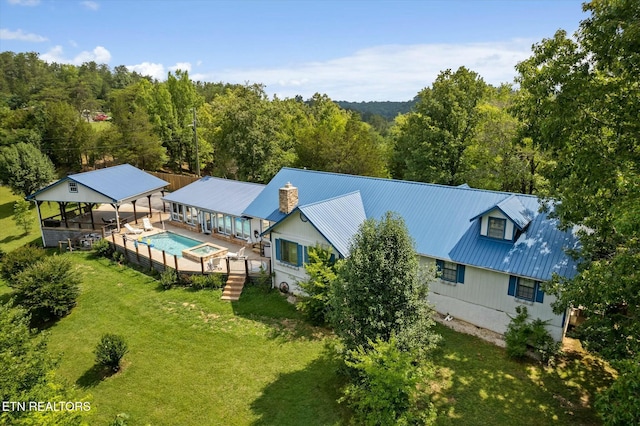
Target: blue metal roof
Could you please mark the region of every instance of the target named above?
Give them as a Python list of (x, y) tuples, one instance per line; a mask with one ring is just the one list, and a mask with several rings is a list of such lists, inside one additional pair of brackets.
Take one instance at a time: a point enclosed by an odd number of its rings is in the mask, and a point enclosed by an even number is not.
[(242, 216), (245, 209), (265, 187), (265, 185), (218, 178), (207, 176), (165, 196), (164, 200), (168, 202), (174, 202), (198, 208), (198, 209), (224, 213), (236, 216)]
[(360, 226), (366, 219), (364, 208), (359, 190), (345, 195), (322, 201), (305, 205), (298, 208), (316, 228), (337, 250), (344, 257), (348, 256), (351, 238), (356, 234)]
[(469, 220), (474, 220), (478, 217), (482, 216), (497, 208), (509, 218), (513, 222), (519, 230), (523, 230), (531, 221), (535, 214), (535, 212), (528, 209), (521, 202), (519, 196), (513, 194), (506, 197), (506, 198), (484, 212), (482, 212), (475, 217)]
[[(570, 278), (576, 273), (575, 264), (563, 251), (563, 247), (575, 247), (577, 240), (572, 234), (557, 230), (556, 221), (548, 219), (545, 213), (539, 213), (538, 197), (500, 192), (349, 175), (287, 168), (283, 168), (245, 210), (246, 215), (278, 222), (286, 215), (278, 210), (278, 190), (289, 181), (298, 188), (299, 204), (303, 206), (331, 199), (358, 191), (367, 218), (381, 219), (387, 211), (396, 212), (404, 218), (410, 233), (415, 240), (418, 253), (437, 259), (450, 260), (460, 263), (543, 280), (549, 280), (553, 271)], [(469, 221), (494, 208), (512, 195), (531, 216), (532, 223), (516, 243), (494, 241), (480, 236), (479, 221)], [(504, 208), (510, 211), (512, 200)]]
[(109, 198), (115, 203), (119, 203), (126, 200), (132, 200), (144, 195), (158, 191), (168, 185), (167, 182), (137, 168), (128, 164), (123, 164), (116, 166), (70, 175), (30, 195), (28, 198), (31, 199), (47, 190), (64, 182), (75, 181)]

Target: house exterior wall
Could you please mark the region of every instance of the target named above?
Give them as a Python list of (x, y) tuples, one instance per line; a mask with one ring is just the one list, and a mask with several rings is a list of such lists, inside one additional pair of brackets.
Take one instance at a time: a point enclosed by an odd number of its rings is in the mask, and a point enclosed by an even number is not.
[[(308, 277), (303, 265), (298, 267), (290, 265), (277, 259), (276, 254), (275, 243), (276, 239), (282, 239), (293, 242), (306, 247), (312, 247), (317, 244), (330, 246), (328, 242), (310, 223), (302, 221), (298, 213), (292, 215), (279, 224), (277, 228), (270, 234), (272, 261), (272, 267), (275, 274), (274, 282), (276, 287), (279, 287), (282, 282), (286, 282), (289, 286), (290, 291), (294, 293), (299, 294), (303, 292), (301, 288), (297, 285), (298, 281), (305, 281)], [(335, 257), (338, 258), (338, 253), (334, 250)]]
[(42, 192), (35, 197), (36, 200), (41, 201), (77, 202), (90, 203), (102, 203), (110, 204), (113, 200), (83, 185), (76, 183), (77, 192), (70, 192), (69, 187), (69, 181), (64, 181)]
[[(539, 318), (548, 322), (547, 329), (556, 340), (561, 340), (563, 333), (563, 316), (554, 314), (551, 307), (551, 303), (556, 300), (554, 296), (545, 293), (543, 303), (524, 301), (508, 295), (509, 275), (504, 273), (466, 266), (464, 283), (453, 283), (438, 279), (430, 283), (429, 299), (437, 311), (444, 314), (449, 313), (454, 317), (484, 328), (503, 334), (512, 318), (516, 316), (516, 307), (522, 305), (526, 306), (531, 319)], [(420, 264), (426, 266), (431, 266), (435, 264), (435, 260), (424, 256), (420, 256)]]

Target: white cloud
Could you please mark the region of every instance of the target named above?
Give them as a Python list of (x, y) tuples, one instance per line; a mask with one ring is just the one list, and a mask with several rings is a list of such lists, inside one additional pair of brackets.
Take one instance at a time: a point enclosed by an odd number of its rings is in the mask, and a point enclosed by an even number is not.
[(93, 1), (82, 1), (81, 4), (82, 5), (86, 8), (90, 10), (97, 10), (101, 7), (100, 6), (97, 2)]
[(72, 58), (65, 58), (62, 46), (58, 45), (46, 53), (40, 56), (41, 59), (47, 62), (66, 63), (76, 65), (80, 65), (85, 62), (93, 61), (99, 64), (108, 64), (111, 59), (111, 54), (107, 49), (101, 46), (98, 46), (91, 51), (83, 51)]
[(503, 82), (512, 82), (515, 75), (514, 66), (531, 55), (530, 47), (533, 41), (513, 40), (505, 42), (457, 44), (385, 45), (363, 49), (355, 52), (350, 56), (319, 62), (302, 63), (288, 67), (256, 69), (231, 69), (199, 75), (206, 81), (222, 81), (234, 83), (255, 82), (264, 83), (268, 92), (283, 97), (292, 97), (298, 94), (306, 98), (311, 96), (316, 92), (325, 93), (334, 100), (360, 101), (365, 100), (388, 100), (399, 101), (412, 99), (424, 87), (430, 86), (440, 72), (449, 69), (454, 70), (463, 65), (476, 72), (488, 83), (497, 85)]
[(26, 33), (19, 29), (15, 31), (8, 30), (3, 28), (4, 29), (0, 29), (0, 39), (9, 40), (15, 40), (33, 42), (43, 42), (48, 40), (47, 38), (36, 34), (30, 33)]
[(24, 6), (35, 6), (39, 4), (41, 0), (8, 0), (9, 5), (10, 4)]
[(76, 42), (73, 40), (69, 40), (69, 43), (72, 47), (77, 48), (78, 46), (77, 42)]
[(126, 68), (130, 71), (134, 71), (144, 76), (149, 76), (155, 79), (160, 80), (164, 80), (166, 77), (165, 67), (161, 64), (152, 63), (148, 62), (144, 62), (136, 65), (127, 65)]
[(171, 71), (175, 71), (179, 69), (183, 71), (191, 72), (192, 67), (191, 63), (187, 62), (178, 62), (173, 66), (168, 68), (170, 72)]

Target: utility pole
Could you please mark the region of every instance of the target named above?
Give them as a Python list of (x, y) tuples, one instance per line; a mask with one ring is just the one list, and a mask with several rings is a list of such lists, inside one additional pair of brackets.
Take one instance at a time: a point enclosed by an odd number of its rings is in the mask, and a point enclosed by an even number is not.
[(194, 106), (193, 111), (193, 129), (195, 142), (196, 172), (197, 176), (200, 177), (200, 172), (199, 151), (198, 145), (197, 128), (197, 124), (196, 109)]

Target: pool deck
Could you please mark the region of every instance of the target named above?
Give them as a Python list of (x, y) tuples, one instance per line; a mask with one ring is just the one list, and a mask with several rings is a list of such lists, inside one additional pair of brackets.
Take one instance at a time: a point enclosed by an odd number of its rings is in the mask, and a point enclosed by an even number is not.
[[(148, 231), (143, 230), (142, 222), (141, 217), (146, 216), (140, 212), (148, 213), (148, 206), (145, 208), (146, 200), (140, 200), (137, 206), (138, 225), (129, 220), (130, 226), (144, 231), (139, 234), (131, 234), (123, 227), (119, 234), (114, 232), (112, 236), (106, 237), (111, 241), (115, 240), (115, 244), (122, 247), (125, 243), (124, 237), (126, 237), (126, 247), (131, 250), (135, 250), (133, 240), (146, 237), (166, 231), (170, 231), (201, 242), (209, 242), (227, 248), (230, 253), (236, 253), (245, 246), (244, 256), (250, 273), (258, 273), (261, 266), (266, 269), (270, 267), (270, 258), (260, 256), (259, 248), (254, 248), (243, 240), (231, 238), (224, 236), (222, 238), (215, 233), (209, 235), (192, 231), (173, 225), (168, 212), (163, 212), (162, 201), (157, 197), (152, 197), (152, 216), (150, 220), (153, 229)], [(226, 261), (226, 257), (214, 260), (214, 264), (220, 267), (210, 270), (207, 261), (204, 265), (205, 272), (232, 273), (245, 273), (245, 263), (244, 259)], [(179, 271), (202, 272), (202, 264), (182, 257), (175, 258), (167, 253), (165, 255), (166, 264), (173, 267), (177, 258), (178, 267)], [(152, 259), (163, 264), (163, 256), (162, 251), (150, 247)], [(120, 216), (133, 215), (132, 205), (123, 205), (120, 209)], [(148, 258), (149, 252), (149, 247), (145, 245), (138, 245), (139, 254)], [(110, 205), (100, 207), (97, 211), (110, 212), (113, 216), (113, 210)]]

